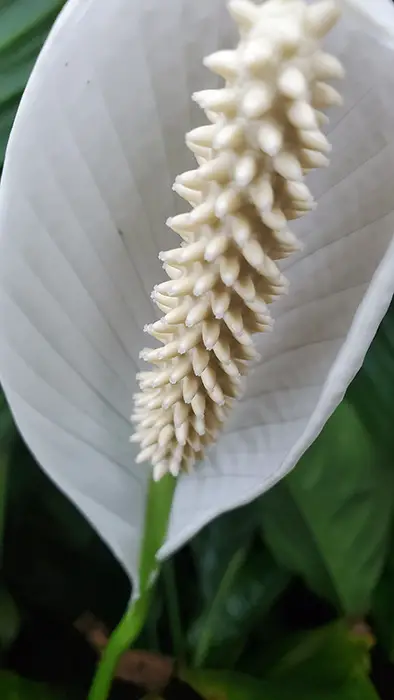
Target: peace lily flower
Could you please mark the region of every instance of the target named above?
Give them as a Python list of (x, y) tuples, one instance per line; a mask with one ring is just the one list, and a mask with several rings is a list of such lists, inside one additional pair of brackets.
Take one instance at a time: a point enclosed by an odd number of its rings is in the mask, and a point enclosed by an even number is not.
[(341, 104), (340, 94), (325, 80), (343, 77), (343, 68), (335, 57), (320, 50), (319, 41), (337, 21), (340, 8), (331, 0), (311, 6), (297, 0), (272, 0), (259, 6), (243, 1), (235, 0), (228, 5), (240, 29), (240, 41), (237, 49), (217, 52), (204, 59), (207, 66), (226, 79), (225, 87), (201, 91), (192, 95), (212, 123), (192, 130), (185, 138), (200, 166), (177, 177), (174, 190), (193, 206), (190, 211), (168, 219), (168, 225), (184, 239), (181, 247), (161, 252), (159, 256), (170, 279), (154, 287), (152, 298), (165, 316), (146, 327), (147, 332), (162, 343), (158, 348), (145, 348), (139, 356), (154, 365), (152, 371), (138, 373), (141, 391), (135, 397), (136, 410), (132, 417), (138, 429), (132, 437), (142, 448), (136, 463), (151, 460), (154, 466), (153, 477), (158, 480), (169, 471), (174, 476), (190, 470), (196, 460), (203, 460), (205, 448), (215, 440), (235, 400), (242, 392), (242, 377), (247, 374), (249, 362), (258, 358), (253, 343), (253, 333), (271, 331), (272, 321), (268, 305), (288, 291), (288, 282), (276, 262), (300, 250), (300, 244), (288, 227), (288, 221), (302, 217), (314, 208), (313, 196), (304, 181), (304, 175), (314, 168), (328, 165), (329, 142), (320, 127), (328, 118), (318, 109)]
[[(152, 287), (164, 279), (157, 253), (177, 246), (177, 237), (164, 225), (167, 218), (181, 211), (180, 201), (170, 188), (177, 175), (196, 166), (183, 143), (184, 135), (202, 122), (189, 97), (196, 91), (221, 85), (202, 65), (204, 56), (236, 46), (235, 30), (222, 0), (200, 0), (194, 3), (135, 0), (70, 0), (55, 26), (33, 72), (19, 110), (9, 144), (0, 193), (0, 305), (1, 311), (0, 378), (20, 430), (41, 466), (92, 523), (136, 583), (139, 553), (150, 469), (135, 463), (138, 447), (129, 443), (132, 397), (136, 390), (136, 374), (145, 368), (139, 353), (145, 342), (143, 327), (159, 319), (150, 297)], [(289, 293), (273, 303), (274, 333), (260, 335), (256, 345), (261, 355), (218, 441), (191, 475), (181, 475), (177, 483), (168, 535), (159, 556), (168, 556), (217, 515), (256, 498), (291, 470), (322, 428), (360, 366), (393, 294), (394, 154), (393, 128), (394, 98), (390, 29), (394, 24), (394, 13), (383, 0), (353, 2), (345, 3), (342, 20), (325, 41), (325, 50), (337, 57), (347, 72), (341, 88), (345, 106), (335, 109), (325, 132), (333, 148), (330, 167), (311, 173), (308, 184), (319, 206), (291, 227), (304, 248), (279, 264), (289, 283)]]

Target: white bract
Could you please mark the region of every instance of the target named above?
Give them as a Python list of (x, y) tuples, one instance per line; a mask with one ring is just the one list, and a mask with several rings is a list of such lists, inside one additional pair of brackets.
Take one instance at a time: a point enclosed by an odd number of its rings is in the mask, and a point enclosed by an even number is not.
[[(136, 372), (146, 369), (138, 354), (145, 343), (143, 326), (159, 319), (150, 297), (152, 287), (164, 279), (157, 253), (177, 246), (177, 238), (164, 224), (181, 210), (181, 201), (170, 187), (178, 174), (196, 167), (184, 144), (184, 135), (201, 123), (201, 112), (191, 101), (192, 93), (220, 86), (202, 62), (206, 55), (236, 46), (237, 37), (223, 0), (170, 0), (70, 0), (55, 26), (29, 81), (11, 136), (0, 191), (0, 378), (21, 433), (42, 467), (93, 524), (132, 577), (136, 578), (149, 468), (135, 463), (138, 447), (128, 442)], [(275, 332), (256, 336), (261, 359), (256, 363), (221, 437), (193, 474), (179, 477), (168, 536), (160, 556), (168, 556), (215, 516), (259, 496), (292, 468), (320, 431), (360, 365), (392, 297), (394, 285), (392, 236), (394, 224), (394, 79), (387, 21), (382, 28), (347, 8), (323, 48), (338, 58), (347, 73), (340, 86), (345, 102), (323, 129), (332, 146), (330, 167), (311, 172), (306, 179), (318, 208), (291, 225), (304, 249), (278, 264), (289, 283), (290, 292), (271, 305)], [(251, 176), (246, 161), (239, 179)]]

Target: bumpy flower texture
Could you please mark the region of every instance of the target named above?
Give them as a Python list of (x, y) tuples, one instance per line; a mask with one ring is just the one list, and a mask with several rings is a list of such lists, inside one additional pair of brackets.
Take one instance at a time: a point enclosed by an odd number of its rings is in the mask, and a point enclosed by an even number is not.
[(224, 87), (195, 93), (193, 97), (212, 123), (195, 129), (186, 135), (186, 144), (195, 155), (199, 167), (177, 177), (173, 189), (192, 206), (190, 212), (172, 217), (167, 223), (182, 239), (180, 247), (159, 254), (169, 280), (154, 287), (152, 297), (164, 316), (144, 329), (162, 344), (156, 349), (142, 349), (141, 358), (154, 365), (153, 370), (139, 373), (140, 392), (135, 397), (135, 411), (132, 416), (137, 428), (131, 440), (140, 443), (141, 449), (136, 462), (151, 462), (154, 466), (154, 479), (160, 479), (167, 471), (176, 476), (203, 458), (205, 448), (214, 441), (233, 403), (241, 393), (243, 377), (256, 356), (252, 334), (273, 329), (268, 305), (288, 290), (287, 282), (276, 262), (300, 249), (300, 244), (288, 228), (288, 222), (304, 215), (314, 208), (313, 196), (304, 182), (304, 175), (311, 169), (327, 166), (330, 146), (320, 127), (326, 123), (326, 116), (319, 110), (342, 103), (340, 94), (325, 81), (343, 77), (343, 68), (337, 59), (321, 50), (320, 41), (338, 20), (339, 12), (335, 2), (325, 0), (309, 6), (302, 0), (269, 0), (259, 7), (245, 0), (231, 0), (229, 9), (239, 28), (240, 40), (237, 49), (216, 52), (205, 59), (207, 68), (226, 79)]

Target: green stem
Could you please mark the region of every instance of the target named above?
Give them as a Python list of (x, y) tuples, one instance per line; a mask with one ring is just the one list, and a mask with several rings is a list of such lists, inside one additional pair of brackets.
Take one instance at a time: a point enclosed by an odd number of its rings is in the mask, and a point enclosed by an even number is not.
[(140, 597), (133, 601), (125, 613), (117, 627), (112, 634), (97, 669), (89, 695), (87, 700), (106, 700), (119, 659), (137, 638), (144, 624), (149, 607), (152, 590), (152, 579), (158, 568), (156, 555), (166, 536), (176, 482), (171, 476), (166, 476), (159, 482), (150, 481), (146, 506), (144, 534), (141, 549), (139, 572)]
[(173, 562), (170, 559), (163, 567), (163, 577), (165, 589), (167, 607), (170, 625), (174, 654), (178, 662), (183, 660), (184, 653), (183, 636), (180, 612), (178, 602), (176, 582)]
[(111, 636), (108, 645), (105, 649), (97, 669), (89, 695), (89, 700), (105, 700), (108, 696), (119, 659), (135, 640), (138, 636), (142, 628), (146, 616), (146, 612), (149, 604), (149, 596), (145, 594), (131, 604)]

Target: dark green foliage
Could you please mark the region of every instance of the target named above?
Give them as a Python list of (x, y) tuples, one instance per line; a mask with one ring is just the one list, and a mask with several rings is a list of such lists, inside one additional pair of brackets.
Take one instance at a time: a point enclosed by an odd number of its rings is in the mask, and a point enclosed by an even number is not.
[(8, 649), (16, 639), (19, 633), (21, 625), (21, 613), (9, 592), (3, 583), (0, 583), (0, 650)]
[(278, 566), (259, 540), (255, 535), (260, 509), (257, 503), (222, 516), (201, 532), (193, 541), (191, 546), (193, 551), (200, 583), (201, 601), (199, 613), (192, 625), (189, 634), (189, 647), (193, 650), (192, 654), (195, 665), (200, 666), (232, 667), (240, 656), (249, 634), (256, 624), (262, 624), (265, 616), (277, 598), (284, 590), (290, 578), (289, 574)]
[(355, 638), (343, 623), (336, 623), (315, 631), (300, 634), (286, 639), (272, 657), (270, 670), (264, 672), (261, 665), (256, 665), (254, 678), (229, 671), (185, 671), (184, 676), (195, 688), (208, 697), (225, 697), (229, 700), (237, 700), (243, 698), (252, 700), (379, 700), (376, 692), (368, 678), (368, 641), (363, 638)]
[(375, 590), (372, 608), (373, 625), (376, 630), (379, 639), (385, 649), (388, 656), (392, 663), (394, 663), (394, 529), (391, 534), (390, 547), (383, 574)]
[(130, 588), (127, 577), (114, 560), (106, 547), (82, 516), (39, 468), (20, 439), (15, 445), (10, 462), (8, 481), (8, 514), (5, 531), (4, 560), (5, 577), (15, 596), (22, 606), (37, 608), (46, 613), (55, 615), (71, 624), (85, 611), (89, 610), (105, 622), (110, 628), (116, 624), (129, 598)]
[(10, 673), (0, 671), (0, 695), (3, 700), (66, 700), (66, 694), (62, 691), (52, 689), (45, 685), (29, 681)]
[(387, 552), (394, 502), (394, 472), (386, 455), (378, 449), (358, 418), (356, 411), (349, 402), (343, 401), (325, 427), (318, 439), (290, 475), (261, 499), (262, 528), (265, 539), (277, 561), (287, 569), (304, 577), (310, 588), (333, 602), (342, 611), (351, 615), (362, 615), (369, 610), (371, 596), (382, 571)]

